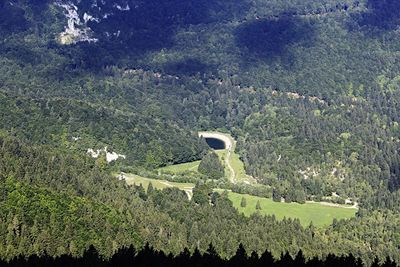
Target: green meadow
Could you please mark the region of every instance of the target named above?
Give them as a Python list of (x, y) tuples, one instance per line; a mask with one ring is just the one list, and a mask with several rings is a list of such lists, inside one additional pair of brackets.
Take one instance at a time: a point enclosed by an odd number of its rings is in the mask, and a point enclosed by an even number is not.
[(150, 182), (151, 182), (154, 187), (158, 189), (162, 189), (170, 187), (175, 187), (181, 190), (192, 190), (195, 185), (190, 183), (179, 183), (162, 180), (153, 179), (147, 178), (132, 174), (124, 174), (125, 180), (127, 184), (131, 185), (136, 184), (134, 185), (139, 185), (141, 184), (147, 191), (147, 188)]
[[(347, 219), (355, 216), (357, 209), (351, 208), (344, 206), (337, 207), (324, 205), (319, 203), (308, 203), (304, 204), (275, 202), (271, 199), (229, 192), (229, 198), (233, 203), (234, 207), (238, 208), (238, 211), (248, 216), (256, 212), (256, 205), (259, 200), (261, 207), (260, 214), (267, 215), (274, 215), (278, 220), (282, 220), (284, 218), (298, 218), (303, 226), (308, 226), (312, 221), (314, 226), (322, 227), (331, 224), (334, 218), (338, 219)], [(241, 207), (240, 204), (243, 196), (246, 200), (246, 207)]]
[(198, 167), (200, 163), (200, 160), (197, 161), (179, 164), (171, 165), (158, 169), (163, 172), (168, 172), (177, 174), (189, 171), (197, 171)]
[[(312, 221), (314, 226), (323, 227), (331, 224), (334, 218), (339, 220), (354, 217), (357, 210), (344, 205), (336, 207), (324, 205), (319, 203), (308, 203), (304, 204), (275, 202), (269, 198), (265, 198), (231, 192), (229, 192), (228, 195), (229, 199), (233, 202), (233, 206), (240, 212), (247, 216), (257, 212), (263, 215), (274, 215), (278, 220), (282, 220), (284, 218), (298, 218), (303, 226), (308, 226)], [(131, 174), (124, 174), (126, 182), (130, 184), (142, 185), (146, 190), (150, 182), (156, 189), (162, 189), (170, 187), (174, 187), (187, 192), (191, 195), (191, 191), (195, 185), (191, 183), (179, 183), (162, 180), (146, 178)], [(246, 200), (246, 207), (241, 207), (240, 204), (243, 196)], [(260, 201), (261, 210), (256, 210), (257, 201)], [(214, 191), (222, 192), (224, 190), (218, 189)]]

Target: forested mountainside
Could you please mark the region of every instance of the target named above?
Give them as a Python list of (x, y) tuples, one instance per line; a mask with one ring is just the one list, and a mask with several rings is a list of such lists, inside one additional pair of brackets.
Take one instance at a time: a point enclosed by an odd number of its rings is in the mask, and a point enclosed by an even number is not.
[[(400, 194), (400, 130), (399, 126), (400, 78), (399, 50), (400, 3), (395, 0), (284, 0), (232, 0), (138, 1), (134, 0), (78, 1), (57, 0), (40, 1), (13, 0), (0, 2), (0, 201), (0, 237), (0, 256), (6, 260), (18, 255), (40, 254), (46, 251), (52, 255), (67, 253), (78, 255), (91, 244), (107, 257), (124, 245), (142, 246), (146, 241), (157, 249), (177, 253), (185, 248), (205, 250), (211, 241), (222, 256), (232, 256), (241, 241), (247, 250), (262, 253), (267, 248), (277, 257), (288, 250), (294, 256), (300, 248), (307, 257), (352, 253), (370, 264), (377, 255), (381, 260), (388, 256), (398, 260), (400, 242), (398, 229)], [(326, 229), (303, 228), (297, 220), (278, 221), (272, 217), (254, 216), (247, 218), (237, 212), (224, 194), (212, 194), (211, 205), (188, 201), (183, 191), (171, 190), (145, 192), (142, 187), (130, 187), (110, 174), (123, 169), (156, 173), (156, 168), (200, 159), (208, 153), (208, 147), (196, 131), (216, 129), (230, 133), (238, 140), (236, 149), (245, 165), (246, 172), (272, 191), (274, 199), (290, 201), (319, 200), (333, 194), (359, 203), (360, 209), (355, 219), (336, 221)], [(117, 160), (108, 160), (102, 152), (113, 152)], [(210, 189), (198, 191), (207, 197)], [(100, 154), (95, 160), (89, 155)], [(66, 237), (56, 242), (56, 236)]]
[(286, 219), (280, 222), (273, 216), (263, 216), (255, 214), (249, 218), (239, 214), (225, 194), (211, 193), (211, 188), (206, 188), (196, 193), (208, 198), (211, 203), (198, 203), (188, 200), (185, 193), (177, 189), (166, 189), (162, 191), (149, 187), (146, 194), (143, 187), (139, 186), (130, 187), (114, 178), (89, 158), (42, 145), (32, 146), (19, 142), (13, 137), (1, 136), (0, 141), (1, 155), (0, 206), (0, 234), (2, 238), (0, 244), (0, 257), (7, 260), (18, 255), (42, 255), (59, 256), (65, 254), (80, 256), (92, 243), (104, 257), (110, 257), (119, 248), (133, 245), (139, 247), (148, 242), (157, 249), (177, 254), (187, 248), (193, 251), (196, 247), (202, 252), (206, 251), (211, 242), (217, 251), (223, 258), (233, 256), (240, 242), (249, 251), (255, 251), (260, 255), (268, 249), (276, 259), (287, 252), (294, 257), (300, 248), (308, 259), (316, 256), (325, 257), (330, 254), (343, 255), (350, 253), (370, 264), (376, 256), (383, 260), (388, 257), (398, 260), (397, 248), (399, 244), (398, 232), (400, 216), (394, 211), (364, 211), (356, 218), (346, 221), (336, 221), (326, 229), (319, 229), (312, 225), (304, 228), (298, 220)]

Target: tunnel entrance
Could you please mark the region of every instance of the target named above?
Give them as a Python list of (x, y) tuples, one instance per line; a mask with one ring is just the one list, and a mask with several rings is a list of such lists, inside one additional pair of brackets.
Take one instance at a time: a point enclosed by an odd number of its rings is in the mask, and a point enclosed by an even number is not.
[(207, 137), (208, 138), (205, 138), (206, 143), (213, 149), (217, 150), (221, 150), (226, 149), (225, 142), (219, 139), (215, 138), (211, 138)]

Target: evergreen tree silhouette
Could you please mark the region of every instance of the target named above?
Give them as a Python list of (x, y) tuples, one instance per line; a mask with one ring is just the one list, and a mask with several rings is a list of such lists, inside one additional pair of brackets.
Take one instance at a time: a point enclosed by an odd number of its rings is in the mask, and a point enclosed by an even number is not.
[(329, 267), (340, 266), (341, 264), (342, 263), (338, 261), (341, 260), (332, 254), (328, 254), (328, 255), (325, 260), (324, 266)]
[(255, 267), (258, 266), (259, 262), (259, 258), (260, 259), (258, 254), (256, 253), (258, 252), (253, 251), (248, 259), (248, 261), (247, 266), (251, 267)]
[(240, 243), (235, 255), (229, 260), (229, 266), (236, 267), (238, 267), (245, 266), (247, 262), (248, 258), (246, 251), (241, 243)]
[(294, 266), (296, 266), (301, 267), (306, 266), (306, 261), (304, 256), (302, 250), (299, 250), (297, 255), (294, 260)]
[(174, 257), (173, 257), (172, 253), (170, 253), (167, 255), (162, 251), (155, 251), (155, 256), (153, 256), (154, 261), (153, 262), (152, 266), (156, 267), (160, 266), (159, 267), (163, 266), (161, 267), (169, 266), (172, 261)]
[(294, 262), (293, 259), (287, 251), (284, 255), (281, 255), (281, 259), (277, 262), (277, 266), (286, 267), (290, 266), (294, 266)]
[(67, 255), (63, 255), (59, 257), (57, 257), (54, 261), (54, 265), (56, 266), (65, 267), (76, 266), (77, 264), (77, 259), (72, 257), (73, 256)]
[[(343, 266), (344, 267), (361, 267), (363, 264), (360, 258), (356, 258), (351, 254), (340, 257), (330, 254), (323, 260), (315, 257), (307, 262), (301, 250), (300, 249), (294, 260), (288, 252), (282, 254), (280, 260), (274, 261), (271, 252), (265, 251), (259, 258), (256, 252), (252, 252), (249, 258), (242, 244), (240, 244), (234, 256), (228, 261), (221, 258), (212, 244), (210, 244), (206, 252), (202, 256), (197, 247), (192, 255), (186, 247), (181, 253), (174, 257), (170, 252), (167, 256), (163, 251), (156, 251), (148, 243), (137, 253), (133, 246), (119, 249), (109, 260), (105, 261), (93, 246), (89, 247), (80, 258), (75, 258), (69, 255), (65, 255), (55, 258), (50, 257), (45, 253), (40, 256), (33, 255), (27, 258), (19, 256), (8, 262), (0, 259), (0, 267), (81, 267), (106, 267), (110, 266), (126, 267), (130, 266), (135, 267), (176, 267), (184, 267), (188, 266), (193, 267), (212, 267), (216, 266), (221, 267), (227, 266), (228, 267), (259, 267), (269, 267), (273, 266), (284, 267), (298, 266), (317, 267)], [(380, 265), (378, 257), (375, 259), (371, 266), (376, 267), (395, 267), (397, 264), (388, 257), (384, 263)]]
[(306, 263), (306, 266), (309, 267), (313, 267), (326, 266), (322, 263), (324, 262), (319, 259), (320, 258), (315, 257), (311, 259)]
[(191, 260), (191, 255), (189, 249), (185, 247), (183, 251), (177, 256), (176, 256), (174, 261), (175, 265), (175, 266), (180, 267), (184, 267), (189, 266), (189, 264)]
[(371, 263), (371, 267), (379, 267), (380, 266), (379, 261), (379, 260), (376, 256), (372, 264)]
[(395, 263), (395, 262), (390, 259), (390, 257), (387, 257), (385, 261), (382, 266), (383, 267), (394, 267), (398, 265)]
[(155, 254), (154, 249), (151, 247), (150, 247), (149, 243), (146, 243), (146, 244), (137, 254), (135, 258), (136, 264), (136, 266), (144, 266), (142, 267), (148, 266), (148, 267), (156, 265), (158, 261), (155, 258), (154, 260)]
[(267, 267), (272, 266), (274, 266), (275, 262), (273, 257), (271, 253), (267, 250), (261, 255), (261, 256), (259, 261), (261, 266)]
[(212, 267), (216, 266), (221, 266), (222, 263), (220, 258), (214, 246), (210, 243), (210, 244), (206, 252), (203, 256), (203, 261), (206, 267), (207, 266)]
[(104, 261), (100, 258), (98, 251), (95, 249), (93, 245), (91, 245), (84, 253), (82, 258), (79, 258), (78, 263), (80, 266), (95, 267), (105, 266), (106, 265)]
[(123, 267), (128, 266), (133, 266), (135, 262), (135, 256), (136, 252), (132, 245), (128, 248), (124, 247), (125, 248), (120, 248), (112, 257), (109, 262), (109, 265), (114, 266), (119, 266)]
[(203, 263), (203, 258), (199, 250), (198, 249), (197, 247), (194, 251), (190, 260), (191, 264), (191, 266), (195, 266), (194, 267), (198, 266), (200, 267), (205, 265), (202, 265)]

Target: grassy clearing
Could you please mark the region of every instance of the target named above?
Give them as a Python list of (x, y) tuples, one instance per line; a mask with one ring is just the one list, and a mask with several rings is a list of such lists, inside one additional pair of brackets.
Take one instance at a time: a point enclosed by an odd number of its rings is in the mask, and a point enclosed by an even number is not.
[[(339, 219), (344, 219), (354, 217), (357, 209), (353, 209), (344, 207), (333, 207), (324, 205), (317, 203), (308, 203), (304, 204), (292, 203), (283, 203), (275, 202), (271, 199), (229, 192), (229, 197), (233, 203), (234, 206), (241, 212), (248, 216), (256, 212), (256, 205), (257, 201), (260, 201), (261, 209), (259, 212), (264, 215), (274, 215), (278, 220), (282, 220), (284, 217), (289, 218), (298, 218), (303, 226), (308, 226), (312, 221), (315, 226), (321, 227), (326, 226), (331, 224), (334, 218)], [(247, 203), (246, 207), (241, 207), (240, 205), (242, 197), (245, 197)]]
[[(256, 183), (253, 178), (249, 176), (245, 173), (244, 164), (240, 159), (238, 154), (234, 152), (236, 144), (233, 138), (228, 134), (217, 133), (225, 136), (231, 140), (232, 146), (230, 156), (228, 160), (235, 173), (235, 181), (239, 182), (244, 182), (254, 184)], [(168, 172), (172, 173), (177, 174), (189, 171), (197, 171), (200, 161), (194, 161), (194, 162), (172, 165), (164, 167), (159, 169), (159, 171), (164, 172)], [(226, 159), (228, 152), (227, 148), (226, 150), (217, 150), (215, 151), (220, 158), (221, 162), (225, 165), (225, 176), (228, 180), (231, 175), (231, 171), (226, 165)]]
[[(160, 168), (158, 170), (162, 172), (169, 172), (174, 174), (178, 174), (186, 172), (191, 171), (197, 172), (198, 168), (199, 165), (201, 161), (199, 160), (197, 161), (179, 164), (172, 165)], [(224, 163), (224, 162), (227, 152), (226, 150), (216, 150), (215, 152), (219, 157), (222, 163)], [(230, 169), (226, 168), (226, 172), (228, 172), (227, 177), (229, 174), (229, 170)]]
[[(244, 213), (247, 217), (256, 212), (256, 204), (259, 199), (261, 207), (259, 212), (263, 215), (274, 215), (278, 220), (282, 220), (284, 218), (298, 218), (303, 226), (308, 226), (311, 222), (318, 227), (323, 227), (331, 224), (334, 218), (339, 219), (345, 219), (354, 217), (357, 210), (344, 207), (333, 207), (324, 205), (317, 203), (308, 203), (304, 204), (292, 203), (283, 203), (273, 202), (272, 199), (259, 197), (243, 194), (229, 192), (229, 197), (233, 203), (234, 207), (238, 209), (238, 211)], [(190, 183), (178, 183), (141, 177), (133, 174), (125, 174), (125, 179), (128, 184), (141, 184), (147, 191), (148, 184), (151, 182), (155, 188), (160, 189), (171, 187), (175, 187), (185, 191), (191, 196), (194, 184)], [(241, 198), (245, 196), (247, 204), (246, 207), (240, 207)], [(221, 188), (214, 191), (222, 192)]]
[(236, 181), (241, 182), (245, 182), (249, 183), (254, 184), (256, 183), (252, 177), (246, 174), (244, 166), (244, 164), (240, 159), (239, 155), (234, 152), (231, 153), (230, 163), (235, 172), (235, 177)]
[(159, 170), (163, 172), (169, 172), (179, 174), (177, 173), (182, 173), (188, 171), (197, 171), (198, 167), (200, 163), (200, 159), (199, 161), (197, 161), (186, 163), (172, 165), (161, 168)]
[[(229, 139), (232, 145), (231, 149), (230, 147), (231, 152), (228, 159), (229, 164), (233, 169), (235, 174), (234, 179), (235, 181), (239, 183), (256, 184), (256, 183), (255, 179), (250, 176), (246, 174), (244, 166), (244, 164), (240, 159), (239, 155), (235, 153), (236, 143), (236, 142), (230, 134), (223, 133), (219, 132), (215, 132), (211, 131), (212, 132), (207, 132), (205, 133), (213, 134), (222, 135)], [(230, 175), (230, 171), (228, 167), (226, 166), (225, 171), (226, 169), (226, 175), (229, 179)], [(228, 150), (227, 148), (226, 150), (222, 150), (224, 153), (224, 158), (227, 156)], [(223, 161), (225, 165), (227, 165), (224, 160)], [(216, 135), (215, 138), (219, 138)], [(219, 153), (221, 150), (216, 152)]]
[(147, 188), (150, 182), (151, 182), (154, 187), (158, 189), (162, 189), (170, 187), (176, 187), (182, 190), (188, 191), (189, 190), (191, 191), (195, 185), (191, 183), (179, 183), (162, 180), (159, 180), (147, 178), (132, 174), (124, 174), (125, 180), (127, 184), (131, 185), (135, 184), (138, 185), (142, 184), (142, 185), (147, 191)]

